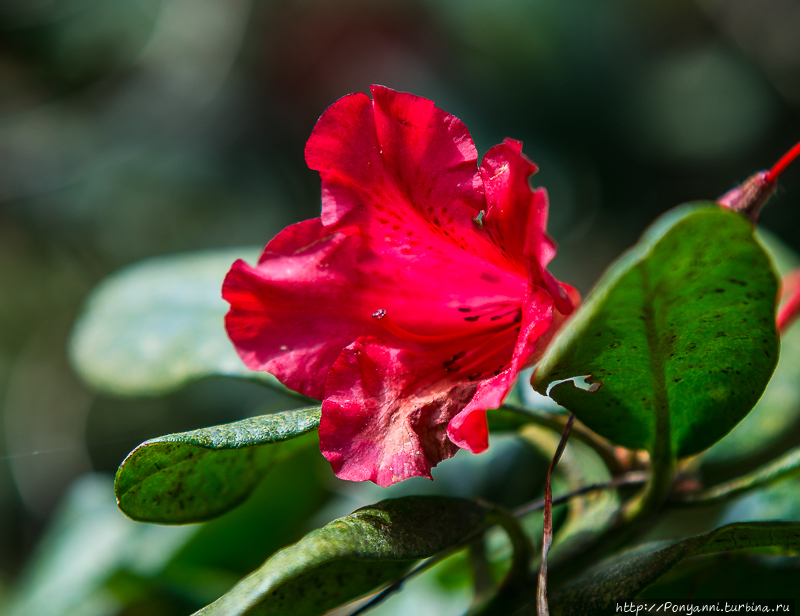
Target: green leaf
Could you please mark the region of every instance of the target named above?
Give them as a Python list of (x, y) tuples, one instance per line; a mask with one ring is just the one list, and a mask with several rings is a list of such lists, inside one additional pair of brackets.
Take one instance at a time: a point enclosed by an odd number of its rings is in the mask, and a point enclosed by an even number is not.
[(254, 259), (258, 253), (253, 247), (192, 253), (149, 259), (121, 270), (101, 282), (91, 295), (75, 326), (69, 348), (72, 364), (84, 380), (98, 390), (118, 395), (145, 396), (167, 394), (200, 379), (218, 376), (255, 380), (289, 393), (271, 374), (249, 370), (238, 357), (225, 332), (223, 321), (228, 305), (221, 298), (221, 288), (226, 272), (238, 257)]
[[(784, 437), (800, 417), (800, 323), (796, 323), (780, 336), (780, 357), (774, 373), (764, 393), (752, 411), (725, 437), (703, 454), (702, 463), (721, 464), (735, 460), (752, 457), (768, 451), (775, 441)], [(785, 275), (800, 264), (800, 257), (773, 235), (759, 230), (756, 235), (764, 246), (780, 274)]]
[(747, 553), (727, 553), (686, 560), (641, 594), (640, 600), (659, 601), (680, 599), (703, 600), (738, 600), (751, 602), (755, 599), (793, 599), (800, 602), (800, 585), (796, 584), (800, 576), (800, 559), (792, 557), (760, 555), (756, 557)]
[(751, 410), (763, 392), (778, 359), (778, 342), (775, 324), (777, 282), (768, 257), (754, 237), (752, 225), (742, 216), (711, 203), (680, 207), (658, 221), (634, 248), (614, 265), (547, 352), (534, 373), (534, 387), (543, 394), (551, 383), (588, 375), (596, 392), (580, 388), (567, 381), (553, 385), (549, 395), (598, 433), (628, 448), (654, 450), (657, 430), (670, 434), (672, 453), (680, 457), (700, 452), (722, 438)]
[(301, 539), (315, 524), (331, 497), (330, 489), (332, 474), (330, 466), (315, 447), (297, 448), (275, 471), (267, 474), (243, 504), (210, 521), (196, 525), (174, 526), (137, 525), (163, 529), (184, 528), (198, 529), (196, 533), (155, 581), (160, 588), (170, 588), (170, 594), (184, 597), (190, 610), (185, 608), (179, 613), (186, 614), (212, 602), (229, 590), (243, 577), (259, 567), (271, 555), (284, 547)]
[(197, 612), (198, 616), (235, 616), (244, 614), (314, 616), (356, 599), (401, 575), (416, 560), (432, 556), (473, 536), (485, 527), (491, 508), (476, 502), (446, 497), (407, 497), (383, 502), (359, 510), (310, 533), (298, 542), (273, 555), (265, 564), (212, 604)]
[(203, 521), (220, 515), (244, 501), (267, 471), (279, 458), (283, 449), (275, 445), (317, 429), (321, 409), (314, 407), (255, 417), (229, 424), (161, 437), (147, 441), (132, 451), (120, 466), (114, 483), (120, 509), (135, 520), (171, 524), (180, 524)]
[(613, 613), (617, 602), (630, 601), (659, 578), (688, 557), (733, 550), (752, 549), (776, 546), (792, 550), (800, 549), (800, 524), (793, 522), (769, 521), (730, 524), (705, 534), (678, 541), (642, 546), (597, 566), (576, 581), (554, 593), (550, 603), (551, 613), (555, 616), (561, 614), (602, 615)]

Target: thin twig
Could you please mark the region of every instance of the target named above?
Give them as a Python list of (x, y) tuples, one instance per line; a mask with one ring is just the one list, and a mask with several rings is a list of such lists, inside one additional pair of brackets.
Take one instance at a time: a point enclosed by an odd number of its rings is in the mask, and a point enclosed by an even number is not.
[[(574, 498), (591, 492), (646, 483), (649, 475), (646, 471), (632, 471), (618, 476), (609, 481), (601, 483), (590, 484), (558, 496), (552, 499), (552, 506), (555, 507), (565, 503)], [(511, 512), (516, 518), (544, 508), (545, 504), (545, 498), (543, 497), (520, 506)]]
[[(573, 436), (596, 451), (608, 468), (612, 475), (618, 475), (626, 470), (622, 465), (616, 455), (615, 447), (606, 440), (595, 433), (578, 421), (572, 428)], [(507, 403), (498, 410), (509, 411), (523, 416), (528, 419), (530, 423), (559, 431), (563, 430), (569, 418), (562, 414), (539, 410), (534, 411)]]
[(575, 418), (574, 414), (570, 413), (559, 443), (547, 473), (545, 485), (544, 517), (543, 532), (542, 561), (538, 577), (537, 592), (537, 610), (538, 616), (549, 616), (549, 609), (547, 599), (547, 556), (553, 539), (552, 516), (552, 505), (551, 476), (566, 446)]

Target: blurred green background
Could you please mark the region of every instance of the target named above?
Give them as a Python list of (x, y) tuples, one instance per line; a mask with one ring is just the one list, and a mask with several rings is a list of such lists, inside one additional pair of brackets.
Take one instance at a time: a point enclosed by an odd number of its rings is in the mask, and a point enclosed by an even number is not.
[[(109, 486), (89, 471), (111, 474), (130, 449), (149, 437), (238, 419), (253, 413), (297, 406), (293, 401), (255, 386), (221, 380), (202, 383), (167, 398), (124, 400), (96, 394), (82, 385), (68, 367), (65, 348), (70, 329), (88, 291), (107, 274), (145, 257), (189, 250), (265, 243), (287, 224), (319, 215), (319, 178), (304, 165), (303, 146), (319, 114), (339, 97), (377, 83), (427, 97), (466, 122), (481, 153), (507, 136), (523, 140), (525, 152), (542, 168), (532, 183), (547, 187), (551, 201), (550, 231), (561, 247), (552, 271), (586, 293), (604, 269), (658, 214), (683, 201), (718, 196), (756, 170), (769, 166), (800, 137), (800, 3), (796, 0), (606, 0), (493, 0), (327, 0), (4, 0), (0, 6), (0, 514), (0, 589), (12, 587), (70, 486), (80, 477), (84, 505)], [(305, 512), (282, 541), (353, 507), (317, 510), (342, 490), (317, 454), (299, 465), (295, 482), (314, 476), (314, 491), (283, 485), (281, 494)], [(800, 250), (800, 169), (789, 169), (777, 197), (763, 214), (763, 225)], [(237, 552), (215, 557), (214, 571), (245, 573), (282, 543), (265, 536), (258, 550), (226, 567)], [(176, 573), (166, 599), (140, 613), (187, 613), (200, 599), (181, 586)], [(118, 580), (117, 597), (142, 581)], [(516, 486), (516, 501), (540, 486)], [(490, 463), (503, 465), (502, 447)]]

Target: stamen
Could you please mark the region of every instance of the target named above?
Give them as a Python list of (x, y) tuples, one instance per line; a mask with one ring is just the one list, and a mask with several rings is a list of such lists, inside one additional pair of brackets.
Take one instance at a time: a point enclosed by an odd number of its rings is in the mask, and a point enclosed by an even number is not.
[[(456, 309), (462, 313), (478, 313), (463, 318), (468, 322), (477, 322), (481, 317), (491, 315), (490, 320), (496, 321), (518, 310), (518, 302), (514, 301), (502, 301), (498, 302), (491, 302), (474, 308), (463, 306)], [(507, 308), (512, 306), (512, 309), (498, 315), (493, 313), (497, 313), (499, 309)]]
[(516, 323), (521, 321), (521, 315), (518, 309), (514, 309), (501, 314), (492, 316), (489, 321), (496, 321), (501, 319), (511, 314), (517, 313)]
[(468, 372), (492, 359), (506, 350), (506, 345), (500, 343), (509, 333), (518, 334), (519, 327), (506, 327), (504, 330), (499, 332), (472, 349), (462, 357), (466, 356), (467, 361), (463, 366), (451, 365), (446, 368), (446, 372)]
[(773, 167), (770, 171), (767, 172), (767, 181), (773, 181), (785, 170), (792, 161), (800, 155), (800, 141), (795, 146), (788, 151)]

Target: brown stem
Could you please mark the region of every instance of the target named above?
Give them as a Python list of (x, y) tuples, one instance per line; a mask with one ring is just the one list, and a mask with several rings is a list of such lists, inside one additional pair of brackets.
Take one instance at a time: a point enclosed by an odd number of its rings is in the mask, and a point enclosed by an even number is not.
[(547, 556), (552, 543), (553, 536), (552, 519), (552, 509), (553, 503), (551, 487), (551, 476), (566, 446), (575, 418), (574, 414), (570, 413), (557, 448), (550, 465), (546, 478), (545, 489), (542, 561), (538, 577), (537, 590), (537, 610), (538, 616), (549, 616), (549, 608), (547, 598)]

